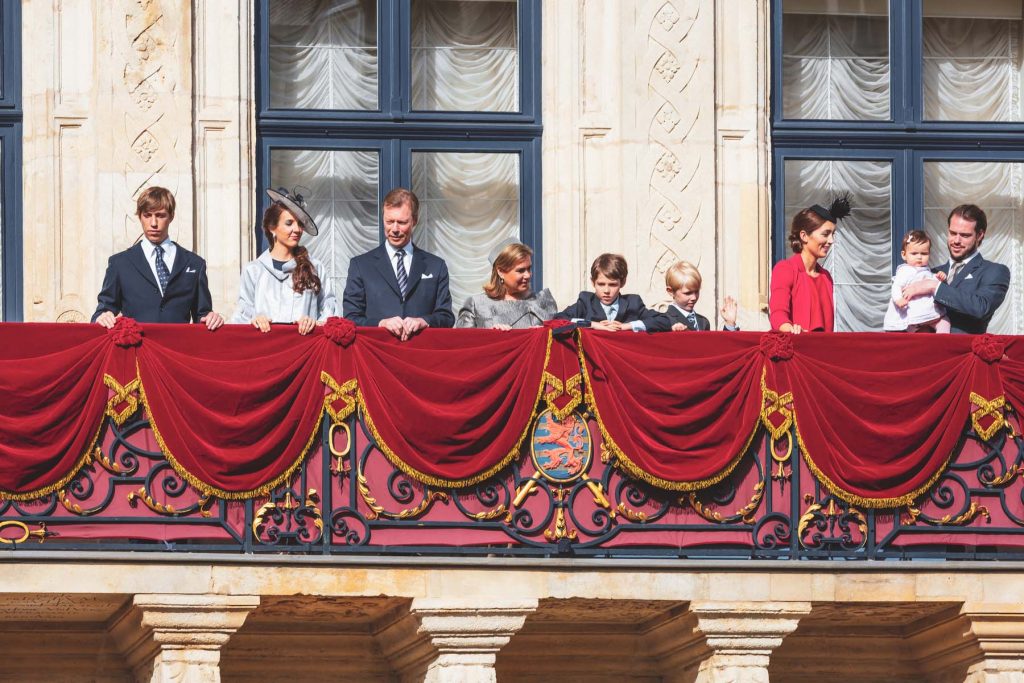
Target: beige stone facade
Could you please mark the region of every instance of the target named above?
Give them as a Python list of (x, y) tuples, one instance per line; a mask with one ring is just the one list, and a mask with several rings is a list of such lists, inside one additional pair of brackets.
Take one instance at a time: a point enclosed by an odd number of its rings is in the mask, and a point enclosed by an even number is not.
[(728, 563), (688, 566), (675, 562), (526, 561), (468, 560), (451, 566), (420, 560), (404, 564), (334, 562), (284, 566), (219, 558), (211, 563), (167, 558), (68, 561), (6, 556), (0, 566), (0, 628), (7, 646), (0, 680), (189, 681), (234, 680), (487, 681), (816, 681), (1024, 681), (1024, 612), (1018, 599), (1024, 580), (1022, 568), (963, 566), (953, 571), (933, 567), (843, 568), (817, 562), (793, 566)]

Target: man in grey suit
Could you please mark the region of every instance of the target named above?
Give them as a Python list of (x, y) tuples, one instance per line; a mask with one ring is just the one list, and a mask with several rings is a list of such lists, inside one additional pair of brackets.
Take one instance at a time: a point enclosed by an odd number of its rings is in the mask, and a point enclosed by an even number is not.
[(452, 327), (455, 319), (452, 311), (448, 271), (444, 260), (413, 245), (412, 237), (418, 218), (419, 201), (415, 194), (403, 187), (390, 190), (383, 200), (383, 220), (386, 240), (383, 245), (351, 259), (343, 299), (343, 315), (358, 325), (383, 327), (404, 342), (427, 327)]
[(912, 283), (903, 290), (903, 296), (908, 299), (933, 293), (935, 302), (946, 307), (953, 333), (981, 334), (985, 332), (992, 317), (1005, 298), (1010, 283), (1010, 271), (1005, 265), (985, 260), (978, 251), (987, 231), (987, 219), (983, 210), (974, 204), (962, 204), (949, 213), (947, 238), (950, 262), (935, 270), (946, 275), (945, 281), (924, 280)]

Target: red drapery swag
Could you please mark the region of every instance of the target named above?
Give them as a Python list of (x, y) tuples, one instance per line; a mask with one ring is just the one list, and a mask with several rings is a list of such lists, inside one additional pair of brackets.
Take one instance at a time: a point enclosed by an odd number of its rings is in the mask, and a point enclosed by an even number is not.
[(684, 333), (645, 335), (583, 330), (574, 335), (547, 328), (508, 332), (485, 330), (429, 330), (403, 344), (379, 328), (353, 328), (340, 321), (300, 337), (291, 326), (276, 326), (268, 335), (244, 326), (227, 326), (211, 334), (199, 326), (123, 324), (114, 335), (94, 325), (0, 324), (0, 497), (28, 500), (65, 487), (94, 451), (105, 414), (120, 423), (142, 404), (162, 450), (175, 470), (200, 491), (229, 499), (262, 495), (288, 478), (317, 441), (323, 413), (340, 422), (358, 408), (381, 451), (409, 476), (432, 486), (462, 487), (489, 478), (518, 457), (539, 407), (563, 416), (585, 402), (595, 416), (606, 447), (629, 474), (665, 489), (686, 491), (708, 487), (726, 477), (746, 453), (762, 425), (779, 438), (795, 423), (800, 453), (827, 488), (848, 501), (877, 508), (909, 504), (936, 480), (952, 457), (968, 422), (987, 440), (1008, 429), (1007, 410), (1024, 411), (1024, 342), (1016, 338), (858, 334)]

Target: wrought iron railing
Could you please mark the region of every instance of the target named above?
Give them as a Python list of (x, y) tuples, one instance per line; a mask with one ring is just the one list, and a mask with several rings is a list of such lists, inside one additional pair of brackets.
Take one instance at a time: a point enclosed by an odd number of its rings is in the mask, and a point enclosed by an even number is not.
[(1024, 445), (1018, 424), (985, 440), (966, 425), (960, 446), (938, 481), (912, 505), (890, 509), (860, 509), (827, 492), (795, 447), (795, 432), (784, 433), (776, 440), (762, 430), (731, 475), (709, 489), (691, 492), (666, 491), (629, 476), (604, 448), (592, 416), (580, 411), (561, 422), (553, 422), (550, 412), (541, 413), (520, 457), (494, 477), (466, 489), (431, 488), (409, 478), (383, 454), (357, 414), (337, 425), (325, 419), (319, 442), (289, 481), (262, 498), (234, 501), (202, 495), (179, 476), (160, 451), (142, 411), (120, 425), (109, 419), (91, 459), (63, 489), (33, 501), (0, 500), (0, 547), (25, 552), (52, 549), (322, 554), (640, 557), (768, 559), (1024, 559)]

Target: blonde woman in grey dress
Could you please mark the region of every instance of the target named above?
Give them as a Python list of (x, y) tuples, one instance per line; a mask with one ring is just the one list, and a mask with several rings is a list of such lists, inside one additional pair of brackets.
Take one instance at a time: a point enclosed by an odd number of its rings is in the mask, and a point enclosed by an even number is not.
[(456, 328), (485, 328), (505, 330), (535, 327), (552, 318), (558, 308), (549, 290), (533, 291), (530, 285), (532, 277), (532, 250), (526, 245), (516, 242), (507, 242), (499, 245), (491, 254), (492, 268), (490, 279), (483, 292), (470, 296), (459, 311)]
[(318, 232), (314, 221), (305, 210), (301, 196), (289, 194), (285, 191), (266, 190), (274, 201), (265, 213), (262, 226), (270, 248), (243, 268), (238, 302), (230, 323), (251, 324), (262, 332), (269, 332), (273, 323), (296, 323), (299, 334), (308, 334), (328, 317), (336, 314), (337, 302), (326, 281), (321, 280), (322, 265), (310, 257), (306, 248), (298, 245), (303, 232), (316, 236)]

